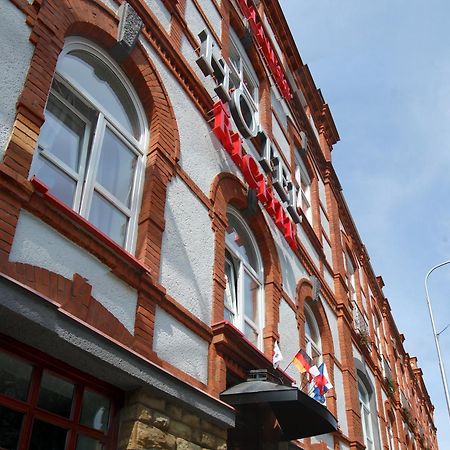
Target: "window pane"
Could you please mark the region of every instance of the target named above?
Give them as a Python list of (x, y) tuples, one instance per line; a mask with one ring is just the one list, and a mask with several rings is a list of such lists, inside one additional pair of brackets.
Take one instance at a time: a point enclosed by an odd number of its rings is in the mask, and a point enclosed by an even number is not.
[(244, 328), (244, 333), (248, 340), (254, 344), (256, 347), (258, 344), (258, 335), (257, 333), (249, 324), (245, 323)]
[(65, 417), (70, 417), (71, 411), (73, 393), (74, 389), (74, 385), (47, 372), (44, 372), (42, 379), (38, 403), (38, 406), (44, 409)]
[(67, 430), (63, 429), (51, 424), (37, 420), (35, 420), (33, 425), (32, 434), (29, 447), (29, 450), (64, 450), (66, 441)]
[(32, 370), (32, 366), (6, 353), (0, 352), (0, 393), (4, 394), (17, 399), (25, 401), (28, 395), (28, 391)]
[(246, 262), (257, 272), (259, 271), (258, 261), (254, 247), (247, 232), (236, 218), (231, 214), (227, 214), (229, 226), (227, 230), (227, 241), (233, 249), (241, 255), (242, 259)]
[(66, 164), (76, 172), (79, 170), (79, 163), (82, 149), (83, 139), (85, 132), (85, 123), (53, 96), (50, 96), (45, 113), (45, 121), (41, 129), (39, 140), (39, 147), (43, 148), (51, 153)]
[(86, 389), (84, 392), (80, 423), (89, 427), (99, 430), (107, 430), (109, 422), (110, 401), (105, 397), (95, 392)]
[(126, 206), (129, 207), (131, 202), (133, 183), (137, 160), (137, 156), (117, 137), (107, 127), (102, 146), (97, 176), (97, 181)]
[[(225, 319), (232, 321), (234, 314), (236, 310), (236, 283), (235, 270), (231, 262), (226, 258), (225, 265), (225, 281), (226, 283), (224, 295), (224, 303), (226, 311), (228, 310), (228, 316), (230, 316)], [(227, 314), (227, 312), (224, 313)]]
[(23, 414), (6, 408), (0, 405), (0, 448), (7, 450), (16, 450), (18, 447), (19, 440), (22, 423)]
[(230, 42), (229, 51), (229, 58), (232, 64), (238, 73), (239, 74), (240, 74), (241, 68), (241, 58), (239, 53), (236, 47), (233, 43), (234, 42)]
[(245, 316), (251, 320), (256, 324), (258, 319), (258, 296), (259, 286), (244, 270), (243, 291), (244, 289), (243, 296)]
[(257, 102), (257, 89), (255, 83), (250, 75), (246, 69), (244, 69), (243, 72), (243, 80), (244, 84), (248, 91), (253, 101)]
[(92, 201), (89, 219), (92, 223), (119, 244), (124, 246), (125, 242), (128, 221), (128, 217), (121, 212), (109, 202), (97, 193), (95, 191)]
[(111, 71), (107, 65), (94, 55), (82, 50), (74, 50), (65, 56), (59, 63), (57, 68), (59, 72), (64, 74), (109, 112), (117, 121), (135, 137), (139, 139), (140, 135), (136, 111), (132, 101), (123, 85), (116, 75)]
[(70, 177), (52, 163), (40, 156), (34, 161), (34, 175), (48, 187), (50, 192), (67, 205), (72, 208), (73, 206), (76, 187), (76, 182)]
[(87, 436), (83, 435), (78, 435), (77, 441), (76, 450), (101, 450), (104, 448), (102, 443), (99, 441)]

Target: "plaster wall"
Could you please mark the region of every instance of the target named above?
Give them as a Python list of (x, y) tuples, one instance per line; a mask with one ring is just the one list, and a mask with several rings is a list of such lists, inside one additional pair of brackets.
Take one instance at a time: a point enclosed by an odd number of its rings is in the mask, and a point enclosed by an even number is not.
[[(196, 51), (192, 46), (190, 42), (184, 34), (181, 39), (181, 52), (182, 54), (189, 64), (192, 70), (202, 82), (208, 93), (212, 97), (216, 97), (217, 95), (214, 90), (216, 84), (210, 76), (205, 76), (200, 69), (196, 61), (200, 55)], [(200, 40), (198, 37), (198, 33), (194, 33), (199, 47), (201, 46)], [(203, 27), (206, 28), (206, 25)]]
[[(190, 29), (190, 30), (197, 40), (198, 48), (200, 47), (200, 40), (198, 36), (200, 32), (206, 29), (211, 36), (213, 42), (216, 47), (216, 51), (220, 53), (220, 47), (211, 33), (210, 27), (203, 18), (192, 0), (187, 0), (186, 5), (185, 17)], [(183, 55), (189, 63), (195, 73), (203, 83), (208, 92), (211, 97), (217, 97), (214, 91), (215, 83), (210, 76), (206, 77), (201, 71), (196, 61), (199, 56), (195, 48), (193, 48), (191, 43), (183, 33), (181, 44), (181, 51)], [(220, 19), (219, 17), (217, 26), (212, 28), (220, 38)], [(207, 3), (211, 5), (208, 9), (215, 8), (210, 0), (203, 0), (208, 11)], [(210, 22), (211, 25), (216, 21)]]
[(212, 278), (214, 247), (214, 238), (208, 211), (196, 198), (188, 188), (179, 178), (175, 178), (168, 187), (165, 212), (165, 230), (162, 243), (160, 281), (170, 295), (203, 321), (209, 325), (211, 314)]
[(334, 354), (338, 361), (341, 361), (341, 352), (339, 338), (338, 326), (337, 321), (337, 317), (331, 308), (326, 300), (321, 299), (322, 304), (324, 307), (331, 332), (333, 341)]
[(332, 450), (334, 449), (334, 438), (332, 434), (326, 434), (317, 436), (311, 438), (311, 443), (313, 444), (322, 443), (322, 442), (326, 444), (327, 448), (327, 449)]
[(92, 286), (92, 296), (117, 318), (127, 329), (130, 333), (134, 334), (134, 328), (137, 299), (137, 292), (111, 273), (110, 269), (95, 258), (88, 252), (82, 249), (47, 225), (27, 212), (22, 211), (19, 218), (10, 255), (10, 261), (24, 263), (47, 269), (69, 279), (76, 273), (87, 279), (88, 283)]
[[(197, 4), (198, 3), (203, 13), (206, 17), (213, 30), (220, 39), (221, 37), (221, 22), (222, 18), (220, 14), (214, 4), (211, 0), (197, 0)], [(204, 21), (201, 17), (200, 13), (192, 0), (187, 0), (186, 5), (185, 14), (186, 20), (191, 30), (196, 35), (204, 28), (206, 27), (206, 23)], [(201, 29), (199, 27), (200, 23), (204, 24)]]
[[(278, 328), (280, 339), (279, 345), (284, 359), (281, 364), (282, 368), (286, 367), (300, 348), (299, 333), (295, 313), (289, 305), (284, 299), (281, 299), (279, 313), (280, 320)], [(301, 384), (301, 377), (299, 371), (292, 365), (287, 369), (286, 373), (296, 381), (299, 387)]]
[(207, 383), (208, 343), (199, 337), (163, 310), (157, 307), (155, 317), (153, 349), (159, 357), (205, 384)]
[(335, 292), (334, 277), (326, 267), (324, 267), (324, 277), (327, 284), (327, 285), (334, 294)]
[(346, 444), (342, 442), (340, 442), (340, 445), (339, 450), (350, 450), (350, 447)]
[[(331, 235), (330, 228), (330, 224), (328, 219), (322, 209), (321, 207), (320, 209), (320, 221), (325, 233), (328, 237)], [(330, 261), (331, 263), (331, 259), (330, 257)]]
[(349, 434), (347, 418), (345, 398), (345, 394), (343, 378), (342, 372), (335, 364), (334, 369), (334, 387), (336, 395), (337, 411), (337, 417), (339, 424), (341, 430), (344, 435), (348, 436)]
[[(317, 252), (314, 248), (309, 238), (303, 229), (302, 225), (298, 225), (297, 228), (298, 231), (298, 235), (302, 244), (311, 258), (316, 267), (319, 268), (320, 266), (320, 261), (319, 256)], [(303, 218), (303, 220), (308, 220), (305, 218)]]
[(365, 365), (364, 360), (361, 353), (358, 350), (355, 345), (352, 344), (352, 349), (354, 358), (358, 359), (359, 360)]
[(119, 8), (119, 4), (114, 0), (100, 0), (101, 4), (102, 3), (115, 13), (117, 13)]
[(171, 14), (167, 9), (164, 4), (161, 0), (145, 0), (145, 2), (159, 21), (165, 30), (169, 32), (170, 28)]
[(9, 1), (0, 1), (0, 15), (1, 19), (0, 34), (0, 56), (2, 76), (0, 86), (0, 160), (2, 159), (6, 148), (9, 141), (16, 113), (16, 103), (22, 90), (29, 67), (34, 49), (34, 47), (29, 41), (30, 29), (25, 22), (25, 17), (20, 10)]

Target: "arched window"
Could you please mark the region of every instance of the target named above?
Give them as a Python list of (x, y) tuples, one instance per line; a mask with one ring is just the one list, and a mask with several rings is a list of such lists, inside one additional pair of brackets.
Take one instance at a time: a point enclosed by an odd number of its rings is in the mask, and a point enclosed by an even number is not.
[(224, 298), (224, 318), (232, 323), (245, 334), (248, 339), (259, 348), (262, 348), (262, 331), (264, 320), (263, 311), (263, 273), (262, 260), (255, 239), (246, 223), (236, 211), (230, 207), (227, 213), (228, 223), (226, 238), (225, 269), (226, 284)]
[(395, 450), (394, 430), (394, 420), (389, 413), (388, 418), (387, 429), (389, 450)]
[(107, 53), (89, 41), (79, 38), (69, 38), (58, 60), (54, 79), (46, 106), (45, 117), (29, 176), (35, 176), (48, 186), (50, 192), (127, 250), (133, 252), (136, 240), (137, 219), (143, 182), (145, 152), (148, 136), (144, 110), (133, 88), (116, 63)]
[(313, 360), (314, 364), (318, 365), (322, 362), (321, 359), (322, 352), (321, 349), (321, 340), (318, 326), (316, 320), (312, 311), (309, 306), (305, 305), (305, 348), (306, 352)]
[(245, 93), (247, 94), (249, 99), (252, 103), (256, 111), (258, 111), (259, 91), (259, 81), (250, 59), (247, 54), (244, 47), (236, 33), (233, 29), (230, 29), (229, 56), (232, 66), (244, 88)]
[(304, 215), (311, 224), (312, 222), (311, 193), (311, 179), (305, 164), (301, 156), (297, 152), (296, 156), (295, 167), (295, 180), (299, 189), (297, 200), (297, 207), (302, 211)]
[(374, 450), (374, 439), (372, 421), (372, 414), (371, 410), (370, 399), (371, 395), (362, 380), (358, 379), (358, 392), (360, 407), (361, 420), (363, 435), (364, 443), (367, 450)]

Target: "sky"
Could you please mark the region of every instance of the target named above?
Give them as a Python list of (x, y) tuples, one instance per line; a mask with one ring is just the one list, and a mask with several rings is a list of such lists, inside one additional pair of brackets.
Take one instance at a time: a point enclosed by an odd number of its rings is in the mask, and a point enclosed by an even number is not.
[[(332, 154), (333, 163), (342, 185), (344, 194), (361, 237), (367, 248), (375, 274), (382, 276), (385, 283), (384, 293), (389, 301), (400, 332), (406, 334), (405, 349), (412, 356), (417, 356), (430, 395), (435, 407), (435, 423), (438, 429), (439, 449), (450, 450), (450, 423), (425, 296), (424, 277), (433, 266), (450, 259), (450, 2), (444, 0), (280, 0), (303, 61), (309, 67), (316, 84), (329, 105), (341, 139), (334, 147)], [(450, 323), (450, 264), (437, 269), (430, 277), (428, 285), (438, 332)], [(439, 335), (444, 364), (450, 375), (450, 328)]]

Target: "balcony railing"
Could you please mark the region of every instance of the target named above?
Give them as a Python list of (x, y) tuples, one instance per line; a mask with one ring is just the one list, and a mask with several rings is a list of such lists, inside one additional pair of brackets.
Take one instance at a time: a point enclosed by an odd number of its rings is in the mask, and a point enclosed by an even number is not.
[(356, 333), (369, 335), (369, 326), (367, 320), (364, 315), (361, 311), (356, 302), (353, 302), (353, 320)]
[(385, 357), (383, 357), (383, 365), (384, 377), (386, 378), (393, 379), (392, 372), (389, 364)]

